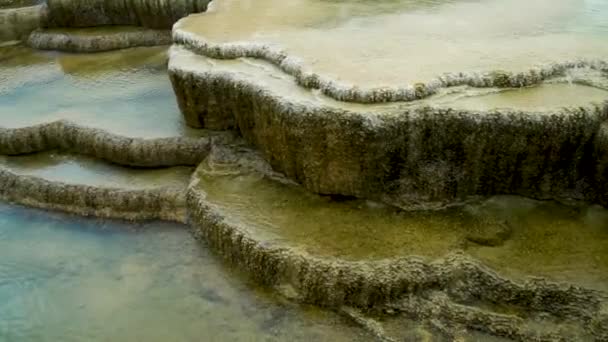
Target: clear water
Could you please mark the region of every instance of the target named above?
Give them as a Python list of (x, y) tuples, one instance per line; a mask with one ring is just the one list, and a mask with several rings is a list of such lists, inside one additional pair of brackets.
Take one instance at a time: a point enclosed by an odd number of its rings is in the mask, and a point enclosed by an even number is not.
[(86, 219), (0, 204), (0, 341), (235, 341), (368, 341), (370, 337), (335, 314), (310, 307), (302, 307), (282, 300), (248, 283), (247, 279), (229, 270), (211, 255), (205, 246), (198, 245), (182, 225), (155, 222), (138, 224)]
[(193, 171), (193, 167), (176, 167), (148, 169), (144, 168), (132, 168), (115, 165), (93, 158), (77, 155), (64, 154), (52, 151), (48, 152), (19, 156), (0, 156), (0, 166), (18, 174), (30, 175), (53, 181), (57, 181), (70, 184), (81, 184), (106, 187), (135, 188), (144, 188), (167, 187), (185, 188), (190, 180), (190, 176)]
[[(174, 48), (171, 62), (186, 70), (220, 72), (234, 75), (238, 78), (272, 91), (273, 95), (293, 103), (351, 110), (363, 113), (397, 114), (402, 113), (404, 108), (430, 105), (481, 111), (505, 107), (513, 109), (551, 114), (564, 107), (573, 107), (586, 106), (608, 100), (608, 77), (605, 81), (607, 88), (589, 86), (568, 81), (578, 77), (575, 73), (566, 77), (557, 78), (537, 86), (513, 89), (457, 87), (442, 90), (437, 94), (423, 100), (401, 103), (361, 104), (337, 101), (315, 91), (303, 88), (294, 82), (293, 77), (283, 72), (269, 62), (248, 58), (233, 60), (218, 60), (195, 54), (183, 48)], [(588, 72), (585, 77), (590, 76)]]
[(166, 70), (166, 47), (138, 48), (89, 55), (34, 51), (21, 45), (0, 47), (0, 127), (21, 127), (63, 119), (67, 119), (82, 125), (103, 129), (118, 134), (137, 137), (196, 136), (204, 133), (186, 127), (178, 108)]
[[(544, 276), (557, 281), (564, 281), (602, 290), (608, 290), (608, 210), (598, 206), (576, 205), (571, 206), (550, 202), (537, 201), (515, 196), (498, 196), (460, 208), (437, 211), (405, 212), (373, 202), (358, 200), (337, 200), (309, 193), (299, 186), (275, 180), (261, 174), (240, 168), (237, 164), (209, 162), (196, 172), (200, 180), (199, 186), (207, 195), (207, 200), (216, 206), (229, 221), (269, 244), (285, 245), (304, 250), (314, 255), (329, 256), (352, 260), (375, 260), (410, 255), (424, 256), (431, 260), (460, 249), (504, 274), (517, 278), (528, 276)], [(497, 231), (504, 223), (509, 227), (508, 237), (500, 244), (489, 246), (471, 240), (471, 233), (497, 237)]]
[(401, 85), (427, 81), (446, 72), (487, 71), (501, 69), (517, 71), (530, 68), (538, 64), (583, 58), (605, 59), (608, 53), (608, 2), (601, 0), (389, 0), (379, 1), (268, 0), (224, 0), (213, 2), (208, 12), (190, 16), (176, 25), (208, 41), (219, 44), (249, 42), (262, 43), (280, 49), (301, 60), (307, 69), (346, 83), (368, 86), (382, 86)]

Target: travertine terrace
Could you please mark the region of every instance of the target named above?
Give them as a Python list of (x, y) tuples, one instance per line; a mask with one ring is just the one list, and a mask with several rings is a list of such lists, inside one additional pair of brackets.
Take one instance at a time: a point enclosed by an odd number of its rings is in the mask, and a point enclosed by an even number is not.
[[(327, 307), (342, 313), (383, 341), (396, 340), (394, 324), (407, 317), (417, 319), (447, 338), (459, 339), (470, 329), (515, 340), (608, 340), (608, 130), (608, 6), (594, 1), (419, 1), (223, 0), (135, 2), (50, 0), (27, 8), (36, 19), (21, 19), (0, 6), (0, 40), (21, 39), (35, 49), (86, 53), (140, 47), (122, 52), (62, 56), (50, 63), (48, 57), (13, 48), (14, 53), (30, 56), (23, 62), (8, 53), (0, 67), (7, 71), (0, 94), (37, 81), (23, 78), (16, 70), (34, 65), (41, 71), (59, 65), (65, 78), (60, 83), (55, 72), (37, 72), (38, 77), (70, 89), (85, 89), (98, 74), (127, 84), (128, 116), (122, 117), (104, 102), (105, 87), (80, 108), (93, 114), (66, 112), (62, 101), (49, 102), (59, 110), (48, 113), (31, 104), (32, 112), (0, 121), (0, 197), (8, 201), (79, 214), (132, 220), (162, 219), (189, 223), (192, 233), (231, 264), (291, 300)], [(164, 70), (168, 56), (168, 75), (182, 116), (161, 117), (146, 103), (160, 97), (158, 70)], [(97, 167), (92, 158), (112, 166), (105, 170), (116, 182), (46, 177)], [(132, 84), (140, 80), (155, 84), (140, 90)], [(173, 44), (166, 53), (147, 46)], [(55, 94), (40, 85), (37, 94)]]

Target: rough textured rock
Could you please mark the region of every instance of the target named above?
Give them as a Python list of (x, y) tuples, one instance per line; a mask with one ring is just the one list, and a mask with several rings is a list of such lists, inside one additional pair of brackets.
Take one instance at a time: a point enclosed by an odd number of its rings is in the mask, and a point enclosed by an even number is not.
[[(532, 278), (524, 280), (512, 280), (493, 271), (479, 262), (460, 252), (451, 253), (442, 258), (432, 261), (423, 258), (406, 256), (376, 261), (350, 261), (313, 255), (282, 240), (270, 243), (264, 242), (255, 227), (246, 227), (247, 223), (231, 219), (231, 213), (207, 200), (205, 191), (198, 184), (197, 172), (187, 190), (187, 203), (189, 219), (195, 237), (204, 241), (230, 263), (245, 270), (262, 283), (284, 289), (289, 288), (303, 301), (325, 306), (340, 307), (346, 305), (363, 308), (397, 307), (411, 315), (431, 316), (453, 321), (498, 335), (521, 339), (525, 339), (536, 334), (533, 326), (524, 326), (527, 317), (512, 316), (478, 308), (474, 305), (469, 308), (456, 303), (456, 299), (519, 307), (522, 312), (547, 314), (558, 321), (568, 321), (581, 326), (587, 333), (599, 336), (606, 334), (605, 327), (598, 319), (606, 300), (605, 294), (573, 285), (553, 283), (541, 278)], [(442, 295), (427, 303), (425, 296), (433, 290)], [(410, 297), (420, 298), (413, 302), (401, 302)], [(541, 333), (546, 337), (557, 336), (553, 333)]]
[(487, 112), (420, 107), (405, 108), (396, 113), (371, 113), (312, 103), (277, 95), (264, 84), (238, 72), (216, 71), (212, 68), (200, 68), (199, 64), (180, 61), (183, 49), (173, 47), (169, 67), (170, 76), (181, 109), (189, 125), (214, 129), (236, 128), (247, 140), (260, 149), (271, 166), (316, 193), (352, 196), (377, 199), (411, 209), (439, 207), (463, 201), (472, 196), (500, 194), (517, 194), (539, 199), (575, 199), (607, 204), (606, 187), (606, 148), (600, 129), (608, 119), (608, 102), (580, 108), (560, 109), (550, 114), (509, 110), (498, 110)]
[(69, 0), (48, 0), (49, 15), (46, 27), (87, 27), (107, 25), (132, 25), (162, 29), (169, 29), (179, 19), (191, 13), (202, 12), (206, 10), (209, 0), (175, 0), (171, 1), (163, 0), (158, 1), (140, 0), (127, 2), (118, 0), (83, 0), (79, 1)]
[(307, 70), (298, 59), (277, 47), (263, 43), (246, 41), (242, 42), (218, 43), (207, 41), (202, 37), (188, 31), (181, 22), (177, 22), (173, 30), (173, 41), (200, 55), (221, 59), (233, 59), (246, 57), (262, 59), (276, 65), (287, 74), (291, 75), (298, 84), (306, 88), (319, 90), (328, 97), (341, 101), (364, 103), (375, 103), (418, 100), (436, 94), (439, 89), (443, 88), (466, 85), (474, 87), (482, 87), (517, 88), (531, 86), (553, 77), (564, 75), (568, 70), (586, 68), (603, 72), (608, 71), (608, 63), (602, 60), (570, 61), (549, 64), (531, 68), (522, 72), (509, 72), (498, 70), (483, 72), (457, 72), (444, 74), (426, 83), (418, 83), (400, 87), (367, 87), (360, 85), (345, 84), (328, 76), (318, 74)]
[(221, 138), (188, 138), (184, 137), (151, 139), (131, 138), (116, 135), (97, 129), (79, 126), (67, 121), (59, 121), (51, 123), (28, 127), (11, 129), (0, 128), (0, 154), (9, 155), (14, 155), (31, 153), (57, 149), (76, 152), (102, 159), (118, 164), (131, 166), (148, 167), (175, 166), (180, 165), (197, 165), (208, 153), (212, 144)]
[(46, 14), (46, 5), (37, 5), (33, 6), (18, 8), (0, 9), (0, 42), (22, 39), (26, 37), (34, 30), (42, 26), (45, 20)]
[(0, 197), (5, 200), (39, 208), (59, 210), (86, 216), (92, 216), (108, 218), (118, 218), (132, 220), (158, 219), (185, 222), (185, 206), (184, 189), (166, 188), (134, 190), (124, 190), (112, 188), (103, 188), (84, 185), (75, 185), (49, 181), (35, 177), (15, 174), (9, 171), (0, 169)]
[(123, 49), (133, 47), (163, 45), (167, 45), (171, 43), (171, 39), (170, 32), (166, 30), (151, 30), (141, 29), (139, 30), (126, 30), (121, 32), (107, 33), (99, 33), (81, 34), (67, 30), (62, 31), (36, 30), (29, 36), (28, 45), (33, 48), (44, 50), (54, 50), (72, 52), (96, 52)]
[[(442, 322), (441, 327), (449, 327), (460, 324), (468, 328), (482, 331), (494, 335), (503, 336), (518, 341), (571, 341), (590, 337), (586, 333), (574, 330), (572, 325), (549, 322), (538, 322), (536, 329), (523, 318), (513, 314), (498, 313), (471, 306), (464, 305), (453, 302), (448, 296), (440, 292), (433, 292), (424, 296), (411, 296), (388, 306), (396, 312), (402, 312), (409, 316), (418, 320), (435, 320)], [(540, 325), (543, 329), (537, 329)]]
[(0, 0), (0, 9), (13, 8), (19, 8), (33, 6), (38, 5), (43, 1), (35, 0)]

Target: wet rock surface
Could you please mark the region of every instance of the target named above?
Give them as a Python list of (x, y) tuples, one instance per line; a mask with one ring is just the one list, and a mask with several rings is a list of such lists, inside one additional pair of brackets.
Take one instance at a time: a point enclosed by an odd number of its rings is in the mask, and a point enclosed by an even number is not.
[(49, 14), (45, 27), (88, 27), (110, 25), (131, 25), (162, 29), (170, 29), (174, 22), (191, 13), (204, 12), (210, 0), (198, 0), (156, 1), (142, 0), (127, 2), (115, 0), (91, 0), (83, 1), (61, 0), (50, 0), (47, 2)]
[[(0, 154), (13, 156), (0, 159), (0, 197), (8, 201), (87, 216), (141, 220), (158, 219), (189, 223), (193, 235), (232, 264), (292, 302), (308, 303), (331, 308), (383, 341), (440, 337), (450, 340), (488, 340), (490, 335), (515, 340), (607, 340), (608, 262), (608, 213), (599, 205), (608, 206), (608, 88), (603, 21), (588, 13), (572, 12), (574, 0), (548, 6), (535, 27), (528, 25), (521, 11), (504, 12), (504, 28), (482, 19), (506, 6), (515, 8), (529, 2), (516, 0), (509, 6), (488, 0), (481, 16), (472, 19), (476, 32), (463, 23), (447, 33), (436, 29), (473, 4), (432, 2), (357, 3), (263, 0), (247, 8), (248, 1), (225, 0), (210, 12), (181, 20), (174, 26), (169, 75), (185, 122), (191, 127), (238, 131), (259, 153), (229, 133), (183, 130), (180, 121), (165, 120), (171, 109), (154, 118), (142, 107), (129, 113), (143, 115), (128, 119), (105, 102), (85, 97), (87, 106), (105, 109), (84, 126), (82, 112), (38, 115), (32, 105), (33, 123), (7, 112), (0, 125)], [(21, 39), (23, 35), (43, 23), (48, 28), (30, 34), (29, 45), (42, 49), (91, 52), (170, 42), (166, 29), (183, 16), (207, 10), (207, 1), (138, 2), (50, 0), (30, 17), (0, 9), (0, 39)], [(99, 85), (112, 79), (127, 93), (139, 67), (152, 74), (165, 71), (165, 54), (134, 49), (114, 54), (60, 55), (61, 76), (49, 71), (49, 55), (0, 50), (0, 94), (10, 96), (2, 109), (15, 108), (23, 92), (41, 83), (40, 99), (52, 88), (73, 89), (47, 85), (60, 77), (101, 94)], [(56, 153), (76, 153), (130, 167), (120, 172), (82, 162), (75, 172)], [(403, 32), (403, 24), (412, 30), (393, 50), (369, 43), (380, 32)], [(230, 300), (204, 288), (196, 296), (225, 305)], [(186, 187), (191, 168), (180, 168), (177, 184), (166, 166), (198, 166)], [(454, 38), (462, 47), (463, 55), (451, 55), (444, 44)], [(378, 50), (388, 58), (367, 68), (353, 68), (352, 62), (378, 61)], [(434, 37), (419, 37), (415, 23), (423, 20)], [(271, 313), (261, 328), (272, 331), (280, 314)], [(152, 107), (159, 96), (153, 86), (143, 91)], [(315, 48), (302, 39), (325, 31)], [(424, 40), (447, 49), (434, 55)], [(420, 47), (402, 60), (408, 42)], [(88, 29), (100, 25), (135, 25), (147, 28), (108, 27)], [(576, 22), (559, 28), (566, 13)], [(158, 134), (149, 127), (166, 126), (177, 125)], [(134, 130), (132, 123), (146, 121), (153, 123)], [(107, 114), (116, 121), (111, 126), (100, 119)], [(411, 320), (423, 323), (424, 329), (410, 327)], [(354, 44), (331, 44), (337, 37)], [(326, 52), (341, 63), (327, 63)], [(536, 50), (539, 41), (547, 42), (546, 49)], [(515, 28), (516, 42), (506, 34)], [(606, 10), (592, 3), (584, 8)], [(362, 22), (369, 30), (354, 30)], [(27, 68), (39, 64), (39, 73)]]
[[(463, 1), (415, 1), (407, 0), (374, 2), (360, 1), (354, 3), (307, 0), (266, 0), (257, 2), (255, 6), (239, 0), (228, 0), (212, 3), (208, 12), (190, 16), (179, 21), (173, 29), (174, 41), (200, 54), (214, 58), (228, 59), (247, 57), (266, 60), (293, 77), (300, 86), (317, 90), (339, 101), (370, 103), (416, 100), (434, 94), (441, 88), (462, 85), (478, 87), (518, 87), (529, 86), (573, 68), (588, 67), (605, 70), (607, 51), (603, 42), (608, 36), (605, 17), (608, 8), (600, 0), (583, 3), (573, 0), (557, 3), (546, 0), (531, 2), (523, 0), (505, 2), (489, 0), (474, 3)], [(498, 16), (503, 19), (499, 22), (486, 19)], [(595, 13), (605, 14), (603, 18)], [(469, 20), (461, 21), (467, 15)]]
[(44, 5), (33, 5), (35, 6), (8, 8), (4, 8), (0, 5), (0, 43), (9, 41), (25, 39), (32, 31), (42, 26), (45, 20), (45, 16), (46, 14)]
[(144, 46), (169, 45), (172, 42), (169, 30), (152, 30), (133, 27), (117, 26), (112, 27), (87, 29), (57, 29), (37, 30), (31, 33), (27, 42), (30, 47), (43, 50), (54, 50), (72, 52), (98, 52)]
[(513, 229), (507, 221), (486, 217), (481, 217), (471, 224), (469, 228), (469, 232), (466, 237), (467, 240), (479, 245), (492, 247), (501, 245), (513, 234)]
[(372, 107), (318, 100), (307, 91), (294, 89), (290, 77), (275, 76), (272, 68), (259, 68), (242, 61), (223, 63), (198, 56), (184, 49), (173, 47), (168, 70), (187, 124), (216, 129), (236, 128), (244, 137), (261, 151), (272, 167), (316, 193), (345, 195), (379, 200), (408, 209), (430, 209), (463, 202), (473, 197), (497, 194), (517, 194), (539, 199), (574, 199), (606, 204), (607, 198), (603, 178), (603, 142), (597, 139), (601, 126), (608, 118), (608, 103), (592, 103), (597, 99), (606, 99), (602, 95), (583, 105), (575, 107), (538, 111), (511, 109), (496, 109), (484, 111), (445, 107), (391, 105)]
[[(53, 150), (58, 150), (70, 151), (103, 159), (117, 164), (142, 167), (157, 167), (183, 165), (195, 165), (201, 161), (210, 150), (213, 138), (190, 138), (184, 137), (149, 139), (134, 138), (115, 135), (98, 129), (79, 126), (67, 121), (57, 121), (57, 122), (24, 128), (10, 129), (0, 129), (0, 153), (7, 155), (16, 155)], [(218, 137), (219, 142), (222, 137)]]
[(36, 0), (3, 0), (1, 1), (0, 2), (0, 9), (14, 8), (27, 7), (36, 5), (40, 4), (40, 1)]
[(39, 208), (58, 210), (85, 216), (93, 216), (107, 218), (118, 218), (130, 220), (148, 220), (155, 219), (184, 222), (184, 196), (183, 189), (160, 188), (156, 189), (133, 189), (109, 188), (49, 181), (41, 178), (14, 173), (0, 168), (0, 196), (3, 200)]
[[(435, 326), (444, 327), (444, 332), (452, 337), (457, 336), (461, 328), (477, 330), (518, 340), (538, 339), (542, 340), (599, 339), (606, 333), (601, 326), (602, 308), (606, 300), (605, 281), (602, 276), (591, 280), (589, 271), (599, 266), (596, 261), (605, 255), (605, 244), (591, 230), (605, 236), (608, 215), (588, 213), (585, 219), (559, 229), (561, 218), (553, 219), (543, 212), (548, 208), (521, 198), (499, 199), (472, 206), (464, 212), (475, 213), (471, 222), (478, 224), (487, 220), (483, 215), (492, 215), (501, 223), (501, 215), (493, 212), (510, 201), (524, 203), (503, 212), (515, 226), (508, 235), (500, 229), (488, 231), (501, 237), (502, 245), (474, 247), (457, 244), (433, 252), (439, 239), (429, 237), (417, 240), (415, 234), (429, 234), (436, 223), (424, 221), (424, 228), (405, 234), (415, 240), (419, 251), (414, 253), (408, 245), (400, 252), (386, 244), (385, 252), (394, 254), (386, 259), (374, 260), (368, 256), (358, 260), (349, 260), (348, 250), (359, 254), (367, 240), (365, 230), (381, 227), (371, 213), (380, 209), (361, 208), (353, 215), (368, 215), (367, 221), (359, 220), (362, 227), (349, 223), (348, 216), (329, 203), (326, 207), (353, 234), (348, 238), (336, 239), (335, 233), (322, 226), (325, 220), (306, 211), (308, 200), (292, 195), (296, 210), (290, 211), (286, 198), (279, 195), (268, 197), (262, 189), (268, 189), (268, 184), (263, 182), (264, 177), (269, 177), (283, 186), (295, 186), (270, 170), (260, 157), (240, 149), (236, 153), (217, 148), (210, 156), (213, 167), (203, 164), (195, 174), (187, 195), (188, 211), (194, 235), (210, 244), (231, 264), (249, 271), (260, 282), (294, 292), (291, 297), (325, 306), (349, 305), (364, 308), (372, 308), (428, 321)], [(572, 246), (568, 234), (575, 226), (582, 230), (577, 234), (590, 234), (585, 242), (578, 240), (580, 252), (563, 251), (563, 246)], [(261, 187), (250, 189), (242, 183), (250, 172), (267, 173), (258, 177)], [(312, 226), (318, 225), (319, 232), (304, 231), (302, 238), (289, 233), (292, 228), (301, 231), (305, 220), (310, 220)], [(450, 214), (452, 224), (444, 227), (445, 241), (457, 232), (458, 215)], [(241, 211), (238, 197), (247, 203), (255, 203), (244, 193), (250, 190), (258, 204)], [(399, 239), (398, 235), (375, 230), (374, 235), (394, 241)], [(571, 271), (558, 267), (552, 272), (549, 260), (554, 260), (556, 265), (572, 265)], [(536, 252), (521, 245), (522, 241), (541, 247)], [(460, 239), (466, 242), (472, 232), (464, 229)], [(524, 224), (520, 221), (536, 217), (540, 222)], [(343, 228), (334, 221), (332, 229), (339, 231)], [(493, 256), (498, 254), (504, 263), (496, 263)], [(517, 261), (521, 252), (527, 254), (525, 260)], [(223, 176), (232, 180), (220, 186)], [(319, 249), (325, 243), (331, 251)], [(371, 324), (376, 335), (383, 334)], [(562, 248), (552, 245), (562, 240)], [(341, 251), (336, 244), (348, 246)], [(540, 246), (546, 243), (550, 244), (547, 250)], [(563, 211), (566, 206), (550, 210)], [(283, 219), (289, 214), (292, 221)], [(595, 222), (589, 227), (586, 220)], [(597, 250), (590, 246), (597, 242)], [(515, 310), (504, 311), (503, 306)]]

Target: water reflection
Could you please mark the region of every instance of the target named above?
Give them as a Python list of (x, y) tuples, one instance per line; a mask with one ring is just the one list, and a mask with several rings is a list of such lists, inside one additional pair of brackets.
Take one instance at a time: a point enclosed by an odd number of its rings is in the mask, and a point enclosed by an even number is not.
[(181, 135), (200, 135), (204, 133), (186, 127), (178, 108), (166, 71), (166, 47), (138, 48), (95, 54), (73, 54), (36, 51), (17, 45), (0, 48), (0, 125), (4, 127), (20, 127), (62, 119), (67, 119), (83, 125), (107, 130), (122, 135), (142, 137), (161, 137)]

